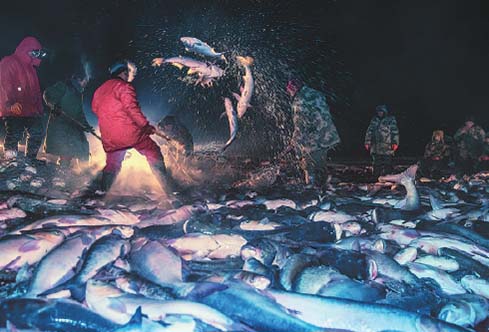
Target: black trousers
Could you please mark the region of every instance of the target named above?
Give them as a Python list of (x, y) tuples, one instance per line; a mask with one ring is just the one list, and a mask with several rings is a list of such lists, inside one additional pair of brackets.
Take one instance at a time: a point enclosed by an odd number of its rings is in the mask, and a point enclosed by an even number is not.
[(40, 117), (6, 117), (4, 120), (6, 135), (5, 133), (4, 150), (13, 150), (17, 151), (18, 143), (22, 138), (25, 133), (27, 136), (27, 149), (28, 147), (27, 156), (30, 158), (36, 158), (38, 151), (42, 144), (45, 133), (43, 123), (43, 119)]
[(308, 175), (309, 179), (315, 184), (324, 184), (324, 182), (327, 178), (327, 160), (328, 162), (327, 155), (328, 149), (321, 149), (312, 152), (308, 154), (303, 155), (299, 163), (302, 170)]
[(477, 159), (469, 158), (463, 158), (459, 156), (456, 159), (455, 163), (456, 167), (456, 174), (460, 176), (467, 175), (471, 175), (475, 173), (475, 168), (477, 163)]
[(422, 160), (421, 165), (421, 174), (425, 176), (431, 177), (437, 179), (441, 177), (443, 173), (447, 171), (448, 167), (448, 163), (447, 159), (435, 160), (428, 158), (426, 158)]
[(373, 175), (375, 179), (382, 175), (391, 174), (393, 170), (393, 165), (392, 167), (393, 160), (393, 156), (391, 155), (372, 154), (373, 168)]

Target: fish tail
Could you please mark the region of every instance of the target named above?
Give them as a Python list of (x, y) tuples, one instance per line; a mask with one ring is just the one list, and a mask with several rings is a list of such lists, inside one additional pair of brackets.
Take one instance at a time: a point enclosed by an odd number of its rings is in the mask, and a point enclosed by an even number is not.
[(165, 63), (165, 59), (161, 57), (162, 58), (154, 58), (152, 61), (152, 66), (154, 67), (158, 67)]
[(85, 296), (86, 284), (81, 284), (68, 280), (68, 281), (48, 290), (41, 293), (36, 296), (41, 297), (45, 297), (45, 296), (59, 292), (63, 290), (69, 290), (71, 294), (72, 298), (80, 302), (84, 300)]
[(240, 64), (242, 64), (244, 66), (252, 66), (254, 62), (254, 58), (250, 56), (243, 57), (241, 56), (237, 56), (236, 58)]

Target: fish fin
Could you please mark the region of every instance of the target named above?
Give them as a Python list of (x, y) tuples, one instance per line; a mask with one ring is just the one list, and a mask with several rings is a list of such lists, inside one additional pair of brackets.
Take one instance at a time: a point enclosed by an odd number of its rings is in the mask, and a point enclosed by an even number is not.
[(190, 300), (203, 298), (216, 292), (224, 290), (228, 288), (228, 286), (222, 284), (209, 282), (202, 282), (197, 285), (187, 294), (185, 298)]
[(254, 107), (250, 104), (245, 105), (248, 107), (246, 108), (252, 108)]
[(439, 210), (443, 208), (443, 206), (439, 200), (435, 198), (432, 194), (429, 195), (430, 203), (433, 211), (434, 210)]
[(170, 64), (176, 67), (181, 70), (184, 66), (182, 64), (176, 63), (172, 63)]
[(195, 73), (197, 73), (197, 71), (193, 68), (189, 68), (187, 72), (187, 75), (191, 75)]
[(39, 297), (44, 297), (51, 294), (57, 293), (63, 290), (69, 290), (72, 298), (80, 302), (82, 302), (85, 298), (85, 296), (86, 284), (81, 284), (75, 283), (70, 279), (64, 283), (38, 294)]
[(86, 289), (86, 285), (85, 283), (83, 284), (72, 284), (68, 286), (68, 288), (70, 291), (72, 298), (80, 302), (82, 302), (85, 298)]
[(6, 322), (6, 331), (9, 332), (18, 332), (18, 329), (14, 326), (16, 325), (12, 324), (8, 319)]
[(18, 262), (21, 258), (21, 256), (18, 256), (10, 262), (5, 266), (4, 267), (3, 269), (9, 269)]
[(141, 306), (138, 306), (134, 314), (126, 325), (127, 326), (131, 325), (134, 326), (141, 326), (143, 317), (148, 317), (144, 315), (143, 315)]
[(241, 97), (239, 94), (232, 92), (234, 93), (232, 93), (235, 98), (238, 102), (240, 101)]
[(226, 114), (226, 112), (224, 112), (220, 115), (219, 119), (225, 118), (224, 117)]
[(362, 251), (361, 250), (360, 242), (358, 240), (354, 240), (354, 242), (352, 244), (352, 250), (358, 252)]

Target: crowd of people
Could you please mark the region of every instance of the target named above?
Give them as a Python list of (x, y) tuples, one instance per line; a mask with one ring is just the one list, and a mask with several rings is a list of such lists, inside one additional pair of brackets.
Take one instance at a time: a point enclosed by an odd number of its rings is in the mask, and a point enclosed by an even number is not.
[[(68, 169), (73, 160), (81, 162), (89, 160), (90, 151), (86, 133), (97, 135), (86, 119), (83, 109), (83, 92), (89, 82), (85, 72), (75, 69), (69, 78), (54, 84), (42, 92), (36, 70), (48, 54), (36, 38), (27, 36), (18, 46), (13, 54), (5, 57), (0, 62), (0, 116), (5, 123), (4, 158), (8, 160), (24, 158), (33, 163), (38, 163), (37, 154), (42, 144), (46, 153), (58, 156), (58, 164), (61, 169)], [(133, 148), (145, 156), (154, 174), (164, 189), (173, 190), (176, 185), (167, 171), (161, 149), (151, 136), (157, 132), (172, 143), (168, 152), (177, 163), (183, 158), (187, 158), (193, 151), (193, 135), (173, 116), (167, 116), (156, 127), (150, 124), (139, 106), (135, 89), (131, 83), (136, 78), (137, 68), (130, 60), (115, 62), (109, 69), (109, 78), (95, 92), (92, 102), (92, 109), (97, 117), (101, 140), (106, 156), (106, 165), (96, 179), (89, 187), (87, 192), (107, 192), (120, 171), (127, 150)], [(294, 129), (289, 149), (294, 152), (305, 183), (313, 185), (323, 183), (327, 177), (326, 167), (328, 152), (340, 143), (340, 137), (333, 121), (325, 94), (309, 87), (299, 79), (293, 78), (287, 83), (286, 90), (292, 99), (291, 106)], [(424, 173), (434, 177), (440, 176), (450, 167), (454, 166), (459, 174), (467, 174), (487, 167), (489, 160), (489, 139), (482, 128), (476, 124), (474, 118), (467, 118), (465, 124), (451, 138), (441, 130), (435, 130), (431, 140), (427, 145), (421, 165)], [(379, 105), (367, 129), (364, 144), (371, 156), (375, 177), (393, 172), (393, 158), (399, 146), (399, 130), (394, 116), (390, 114), (387, 105)], [(18, 143), (25, 134), (27, 138), (27, 146), (24, 155), (18, 153)], [(44, 108), (43, 100), (49, 110), (49, 117), (46, 130), (43, 125)]]

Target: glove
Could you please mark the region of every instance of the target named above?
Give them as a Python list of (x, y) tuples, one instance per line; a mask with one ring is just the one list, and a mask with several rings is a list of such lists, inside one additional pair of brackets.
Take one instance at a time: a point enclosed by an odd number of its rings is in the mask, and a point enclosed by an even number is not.
[(147, 125), (143, 128), (143, 133), (148, 135), (152, 135), (153, 134), (156, 132), (156, 128), (153, 126), (149, 124)]
[(22, 112), (22, 105), (19, 103), (17, 102), (10, 106), (10, 112), (15, 115), (20, 115)]
[(393, 151), (396, 151), (398, 148), (398, 144), (392, 144), (392, 146), (391, 146)]
[(366, 150), (369, 151), (370, 151), (370, 145), (368, 144), (366, 144), (364, 145)]

